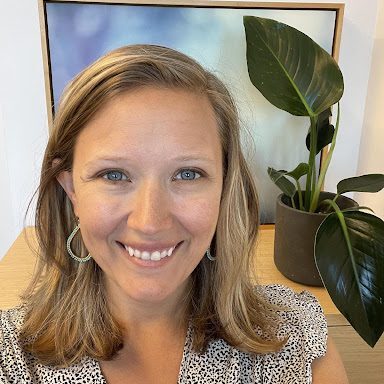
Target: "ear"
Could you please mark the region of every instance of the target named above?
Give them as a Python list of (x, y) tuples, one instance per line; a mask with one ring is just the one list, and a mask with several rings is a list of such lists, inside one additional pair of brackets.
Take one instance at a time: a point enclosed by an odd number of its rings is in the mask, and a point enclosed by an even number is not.
[(73, 177), (73, 175), (71, 171), (61, 171), (57, 177), (57, 179), (71, 201), (72, 203), (75, 215), (78, 216), (77, 213), (77, 201), (76, 194), (74, 190)]

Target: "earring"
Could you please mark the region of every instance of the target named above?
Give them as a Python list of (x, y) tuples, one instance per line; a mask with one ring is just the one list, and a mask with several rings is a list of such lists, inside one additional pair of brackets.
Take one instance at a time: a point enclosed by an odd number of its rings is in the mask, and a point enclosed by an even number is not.
[(206, 257), (211, 261), (215, 261), (216, 259), (216, 257), (212, 256), (210, 250), (210, 248), (208, 248), (205, 254)]
[(70, 256), (75, 260), (80, 263), (84, 263), (91, 259), (91, 256), (88, 252), (88, 255), (84, 258), (78, 256), (74, 254), (71, 248), (71, 244), (72, 240), (80, 228), (80, 223), (78, 223), (68, 238), (67, 241), (66, 246), (67, 244), (67, 250)]

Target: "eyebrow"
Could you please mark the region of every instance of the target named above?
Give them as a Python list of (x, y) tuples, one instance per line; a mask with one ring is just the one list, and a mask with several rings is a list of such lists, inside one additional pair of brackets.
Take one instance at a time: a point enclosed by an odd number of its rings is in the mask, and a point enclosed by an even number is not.
[(182, 162), (197, 161), (202, 161), (210, 163), (214, 163), (214, 159), (207, 157), (203, 155), (192, 155), (188, 156), (179, 156), (171, 159), (173, 160)]
[(102, 157), (97, 157), (87, 162), (86, 162), (85, 166), (94, 165), (95, 163), (102, 162), (106, 162), (115, 163), (123, 161), (127, 160), (126, 159), (125, 157), (116, 156), (112, 157), (108, 157), (100, 156)]
[[(214, 159), (198, 154), (194, 154), (192, 155), (184, 156), (179, 156), (171, 158), (171, 161), (186, 162), (201, 161), (209, 163), (214, 163), (215, 161)], [(121, 156), (111, 156), (113, 157), (105, 156), (101, 156), (93, 159), (89, 161), (84, 165), (87, 166), (91, 166), (99, 162), (103, 162), (116, 163), (125, 161), (130, 160), (125, 157)]]

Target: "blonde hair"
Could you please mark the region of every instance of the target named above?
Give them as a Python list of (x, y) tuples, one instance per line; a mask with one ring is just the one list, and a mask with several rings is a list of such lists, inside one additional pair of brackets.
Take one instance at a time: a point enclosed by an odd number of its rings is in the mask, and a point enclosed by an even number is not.
[[(70, 258), (66, 250), (66, 240), (75, 224), (76, 219), (69, 199), (56, 179), (63, 170), (71, 170), (76, 139), (83, 128), (108, 100), (121, 93), (143, 86), (152, 86), (186, 90), (203, 94), (208, 97), (217, 118), (223, 153), (224, 171), (222, 198), (217, 228), (211, 247), (217, 258), (215, 263), (203, 258), (192, 274), (188, 300), (194, 334), (193, 347), (196, 351), (203, 351), (211, 339), (221, 338), (241, 350), (257, 353), (277, 351), (284, 342), (273, 337), (273, 312), (254, 289), (251, 274), (259, 223), (256, 189), (251, 175), (241, 150), (239, 122), (235, 105), (229, 92), (220, 80), (186, 55), (165, 47), (145, 45), (135, 45), (120, 48), (111, 52), (98, 60), (76, 76), (66, 89), (54, 120), (54, 125), (43, 160), (36, 212), (36, 227), (40, 250), (40, 259), (32, 282), (24, 296), (27, 308), (22, 334), (25, 349), (35, 355), (42, 364), (65, 366), (76, 363), (86, 356), (97, 359), (106, 360), (113, 358), (122, 346), (122, 336), (120, 326), (111, 314), (103, 285), (102, 272), (93, 259), (81, 265)], [(81, 241), (73, 241), (74, 253), (85, 256), (87, 251)], [(263, 331), (268, 337), (259, 337), (256, 328)]]

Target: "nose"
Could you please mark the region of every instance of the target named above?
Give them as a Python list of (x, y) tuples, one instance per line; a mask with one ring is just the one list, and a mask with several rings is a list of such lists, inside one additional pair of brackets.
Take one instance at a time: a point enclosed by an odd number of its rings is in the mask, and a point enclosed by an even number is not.
[(168, 190), (158, 182), (152, 180), (148, 180), (137, 187), (132, 197), (130, 210), (127, 221), (129, 228), (148, 236), (154, 235), (170, 229), (172, 224), (171, 201)]

